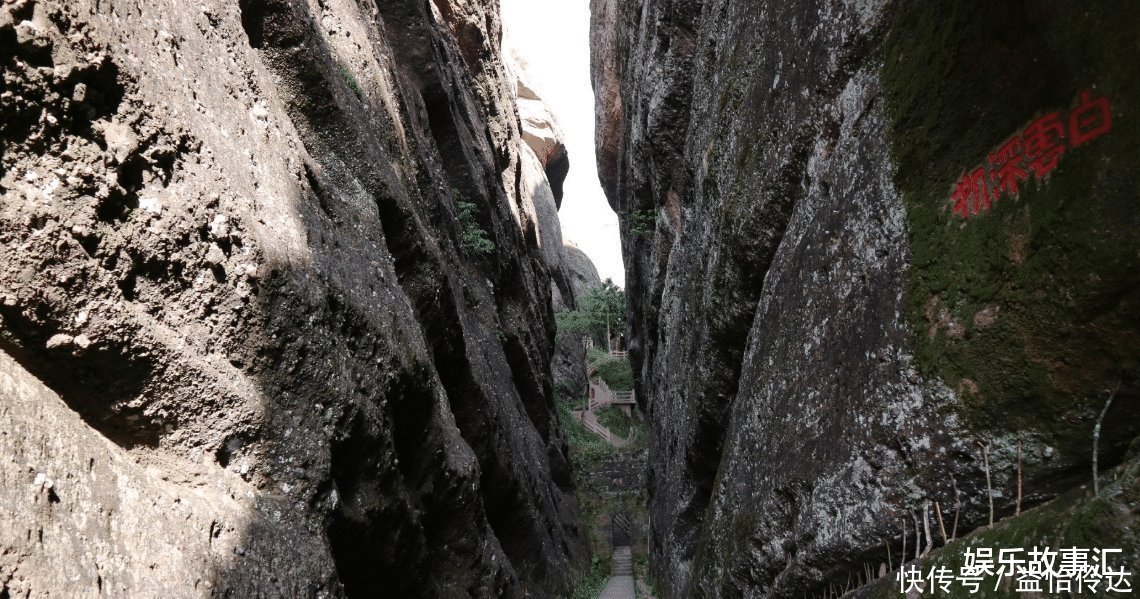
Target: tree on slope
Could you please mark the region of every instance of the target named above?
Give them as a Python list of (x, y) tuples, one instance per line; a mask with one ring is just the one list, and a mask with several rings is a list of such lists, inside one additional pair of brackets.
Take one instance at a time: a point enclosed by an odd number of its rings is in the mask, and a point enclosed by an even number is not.
[(602, 338), (606, 340), (607, 351), (612, 351), (612, 339), (614, 330), (624, 331), (626, 303), (624, 292), (613, 283), (611, 279), (606, 279), (603, 283), (589, 289), (581, 296), (576, 299), (577, 309), (561, 312), (556, 314), (559, 330), (575, 332), (589, 335), (596, 341)]

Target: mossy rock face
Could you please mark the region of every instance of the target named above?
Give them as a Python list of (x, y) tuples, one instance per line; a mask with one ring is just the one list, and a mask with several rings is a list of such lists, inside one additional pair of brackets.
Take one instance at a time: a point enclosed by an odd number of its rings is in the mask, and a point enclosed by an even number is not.
[[(1107, 388), (1123, 383), (1104, 434), (1111, 452), (1123, 452), (1138, 414), (1135, 383), (1140, 367), (1140, 119), (1140, 34), (1140, 3), (1045, 2), (908, 2), (900, 5), (886, 43), (883, 75), (898, 188), (906, 201), (913, 257), (908, 282), (908, 313), (914, 330), (917, 364), (925, 374), (938, 377), (960, 394), (966, 424), (979, 432), (1020, 430), (1056, 447), (1071, 465), (1088, 459), (1091, 421), (1104, 402)], [(1017, 197), (1005, 192), (988, 210), (964, 219), (952, 210), (950, 197), (963, 173), (987, 163), (987, 157), (1040, 116), (1058, 110), (1065, 126), (1083, 90), (1108, 99), (1112, 114), (1112, 131), (1075, 148), (1069, 142), (1055, 169), (1042, 179), (1030, 172)]]
[[(1118, 470), (1102, 473), (1103, 490), (1100, 497), (1093, 497), (1088, 488), (1076, 488), (1044, 505), (999, 522), (993, 528), (980, 530), (934, 551), (927, 557), (914, 563), (924, 573), (944, 567), (957, 575), (966, 563), (966, 548), (990, 548), (996, 557), (1002, 549), (1023, 549), (1016, 557), (1027, 560), (1031, 548), (1056, 550), (1072, 548), (1120, 550), (1110, 555), (1108, 565), (1113, 569), (1123, 568), (1133, 573), (1140, 562), (1140, 539), (1137, 534), (1137, 515), (1134, 507), (1140, 498), (1140, 461), (1134, 458)], [(969, 594), (969, 588), (956, 581), (946, 594), (935, 588), (935, 596), (961, 598), (978, 596), (1012, 598), (1032, 596), (1024, 592), (1018, 593), (1015, 579), (1007, 576), (999, 585), (996, 576), (987, 576), (982, 579), (980, 594)], [(902, 597), (895, 572), (852, 594), (852, 599)], [(1084, 592), (1088, 596), (1107, 597), (1126, 597), (1132, 594), (1105, 592), (1107, 585), (1103, 582), (1098, 593)], [(1128, 579), (1135, 587), (1134, 575)]]

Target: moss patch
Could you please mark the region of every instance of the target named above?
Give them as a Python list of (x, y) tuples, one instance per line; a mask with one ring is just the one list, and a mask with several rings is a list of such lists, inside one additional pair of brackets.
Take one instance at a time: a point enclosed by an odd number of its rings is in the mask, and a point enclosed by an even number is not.
[[(919, 567), (925, 574), (932, 568), (946, 567), (956, 574), (964, 564), (966, 547), (992, 547), (996, 556), (1002, 548), (1022, 548), (1027, 551), (1034, 546), (1053, 549), (1077, 547), (1086, 549), (1099, 548), (1121, 549), (1122, 553), (1113, 555), (1110, 565), (1117, 570), (1122, 567), (1134, 573), (1140, 562), (1140, 545), (1136, 534), (1137, 520), (1133, 507), (1140, 498), (1140, 461), (1134, 461), (1128, 466), (1106, 476), (1111, 480), (1115, 477), (1116, 481), (1106, 486), (1100, 498), (1093, 498), (1087, 489), (1076, 489), (1047, 504), (996, 524), (994, 528), (981, 530), (933, 552)], [(957, 582), (952, 585), (948, 595), (939, 591), (935, 596), (958, 597), (1028, 597), (1027, 593), (1016, 593), (1016, 580), (995, 590), (996, 578), (990, 577), (982, 581), (980, 594), (971, 595)], [(875, 582), (876, 592), (858, 596), (899, 597), (898, 584), (891, 574), (890, 579)], [(1125, 594), (1099, 593), (1095, 596), (1132, 596)], [(1027, 552), (1018, 557), (1027, 558)]]
[(604, 347), (592, 346), (587, 351), (587, 361), (590, 363), (594, 363), (607, 358), (608, 354)]
[[(1103, 401), (1103, 389), (1120, 380), (1135, 380), (1140, 373), (1140, 173), (1135, 164), (1140, 152), (1140, 87), (1135, 58), (1140, 48), (1134, 25), (1140, 21), (1140, 5), (1045, 1), (1019, 3), (909, 2), (900, 4), (885, 46), (883, 79), (898, 187), (906, 204), (912, 259), (908, 282), (908, 315), (914, 329), (917, 365), (926, 375), (940, 377), (963, 397), (965, 422), (978, 431), (1034, 430), (1069, 457), (1089, 454), (1090, 417)], [(951, 189), (965, 170), (981, 165), (997, 146), (1045, 111), (1069, 111), (1083, 88), (1108, 97), (1113, 108), (1114, 131), (1081, 147), (1069, 148), (1046, 182), (1025, 181), (1019, 197), (1003, 196), (990, 211), (964, 222), (949, 210)], [(1122, 448), (1133, 427), (1121, 425), (1106, 433), (1112, 447)], [(1135, 401), (1122, 403), (1120, 410), (1137, 410)]]
[(619, 407), (610, 407), (599, 410), (597, 414), (598, 421), (616, 435), (623, 438), (628, 438), (632, 428), (632, 423), (630, 418), (626, 417)]
[(631, 365), (628, 359), (624, 358), (614, 358), (610, 359), (603, 359), (597, 366), (597, 376), (603, 380), (613, 391), (628, 391), (633, 389), (634, 385), (633, 374)]

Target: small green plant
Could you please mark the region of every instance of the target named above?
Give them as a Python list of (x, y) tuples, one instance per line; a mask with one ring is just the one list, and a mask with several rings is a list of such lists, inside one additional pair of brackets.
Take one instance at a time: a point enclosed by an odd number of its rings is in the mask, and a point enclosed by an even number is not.
[(608, 581), (611, 571), (611, 555), (595, 553), (591, 558), (591, 565), (590, 570), (583, 579), (578, 580), (572, 595), (572, 599), (594, 599), (598, 597)]
[(363, 101), (364, 93), (358, 81), (354, 75), (344, 63), (337, 62), (337, 66), (340, 73), (349, 87), (357, 97), (359, 99)]
[[(635, 578), (645, 583), (652, 597), (658, 597), (662, 596), (657, 587), (656, 581), (651, 572), (649, 557), (646, 553), (635, 553), (633, 556), (633, 568)], [(638, 589), (638, 596), (642, 598), (641, 589)]]
[(496, 246), (488, 237), (487, 233), (479, 224), (475, 217), (476, 205), (470, 202), (458, 201), (459, 220), (462, 227), (463, 247), (468, 252), (481, 255), (489, 254), (495, 251)]
[(643, 237), (652, 237), (656, 231), (657, 215), (655, 210), (651, 209), (637, 210), (629, 212), (631, 223), (631, 228), (634, 234)]

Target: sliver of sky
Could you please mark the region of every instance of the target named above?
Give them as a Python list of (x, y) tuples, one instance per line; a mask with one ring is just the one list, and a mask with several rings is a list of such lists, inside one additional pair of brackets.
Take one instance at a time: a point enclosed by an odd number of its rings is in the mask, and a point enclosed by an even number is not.
[(616, 216), (608, 205), (597, 175), (594, 144), (594, 101), (590, 75), (589, 25), (590, 19), (589, 0), (501, 0), (505, 48), (513, 48), (527, 64), (527, 71), (542, 98), (558, 120), (564, 133), (570, 161), (570, 170), (564, 186), (564, 195), (559, 213), (564, 240), (579, 247), (591, 258), (603, 279), (609, 278), (624, 287), (624, 274)]

